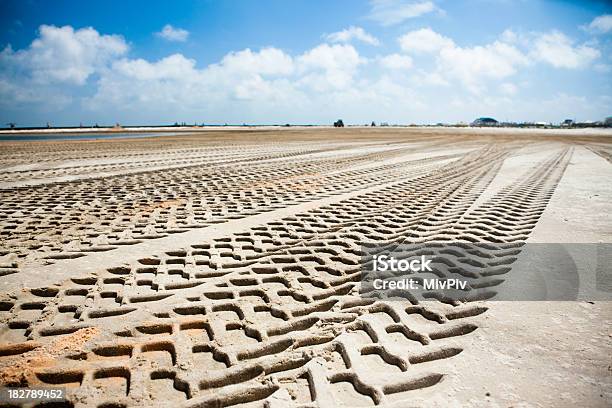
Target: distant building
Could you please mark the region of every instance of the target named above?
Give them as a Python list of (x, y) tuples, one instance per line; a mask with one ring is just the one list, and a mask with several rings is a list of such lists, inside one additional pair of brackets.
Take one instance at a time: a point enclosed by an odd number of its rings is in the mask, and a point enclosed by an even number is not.
[(575, 123), (574, 120), (570, 119), (565, 119), (561, 124), (562, 127), (570, 127), (574, 126)]
[(492, 118), (488, 117), (480, 117), (482, 118), (478, 118), (471, 123), (471, 126), (481, 127), (484, 126), (498, 126), (499, 122), (496, 120)]
[(607, 117), (604, 122), (604, 126), (608, 127), (612, 127), (612, 116), (608, 117)]

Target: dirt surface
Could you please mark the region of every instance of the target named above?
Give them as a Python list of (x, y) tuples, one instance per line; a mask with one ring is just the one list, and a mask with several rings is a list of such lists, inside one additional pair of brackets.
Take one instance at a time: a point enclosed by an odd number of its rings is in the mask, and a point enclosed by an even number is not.
[[(434, 293), (427, 300), (385, 301), (360, 297), (359, 247), (366, 244), (465, 240), (509, 244), (529, 242), (612, 242), (612, 137), (609, 133), (432, 129), (347, 129), (213, 131), (151, 139), (0, 143), (0, 381), (5, 385), (66, 387), (70, 406), (265, 406), (269, 407), (394, 406), (611, 406), (612, 307), (610, 302), (448, 302)], [(510, 270), (492, 278), (476, 270), (470, 282), (495, 290), (517, 283)]]
[(2, 359), (0, 369), (0, 381), (4, 386), (23, 387), (29, 384), (37, 382), (36, 373), (44, 368), (53, 367), (57, 358), (67, 355), (79, 354), (85, 344), (97, 335), (98, 331), (95, 327), (90, 327), (77, 330), (76, 332), (63, 336), (59, 336), (50, 343), (42, 344), (35, 342), (27, 342), (15, 345), (11, 344), (4, 346), (1, 352), (3, 356), (12, 356)]

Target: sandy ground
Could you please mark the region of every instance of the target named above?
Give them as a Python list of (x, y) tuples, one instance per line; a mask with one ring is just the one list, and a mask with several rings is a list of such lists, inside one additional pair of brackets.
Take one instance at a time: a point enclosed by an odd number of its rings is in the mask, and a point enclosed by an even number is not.
[[(564, 132), (451, 129), (347, 129), (231, 129), (148, 139), (1, 143), (0, 178), (0, 377), (4, 385), (25, 386), (56, 385), (67, 388), (71, 406), (228, 406), (307, 407), (352, 406), (610, 406), (612, 399), (612, 301), (476, 301), (458, 304), (430, 300), (378, 301), (359, 296), (358, 252), (360, 244), (460, 240), (512, 243), (612, 243), (612, 141), (610, 132)], [(501, 292), (520, 285), (522, 277), (509, 271), (492, 279), (478, 272), (470, 281)]]

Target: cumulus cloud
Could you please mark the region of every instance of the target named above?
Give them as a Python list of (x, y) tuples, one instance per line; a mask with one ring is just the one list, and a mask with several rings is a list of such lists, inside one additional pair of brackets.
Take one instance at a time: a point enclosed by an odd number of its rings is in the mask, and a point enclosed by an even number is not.
[(170, 24), (166, 24), (161, 31), (154, 33), (159, 37), (164, 39), (168, 41), (177, 42), (183, 42), (187, 40), (189, 36), (189, 32), (184, 29), (174, 27)]
[(528, 58), (514, 46), (498, 41), (494, 42), (483, 46), (467, 47), (461, 47), (455, 46), (443, 48), (440, 52), (438, 62), (440, 70), (450, 77), (455, 78), (474, 90), (478, 90), (481, 86), (481, 81), (488, 79), (502, 79), (510, 76), (516, 73), (517, 67), (528, 64)]
[(321, 68), (327, 70), (345, 70), (352, 71), (359, 65), (365, 62), (365, 59), (361, 57), (357, 51), (353, 46), (336, 44), (334, 45), (322, 44), (306, 52), (297, 59), (303, 69), (314, 68)]
[(407, 33), (401, 36), (398, 41), (402, 50), (406, 52), (421, 53), (430, 53), (437, 52), (445, 48), (449, 48), (454, 46), (454, 41), (447, 37), (441, 35), (429, 28), (422, 28), (424, 29), (415, 30)]
[(236, 52), (231, 52), (222, 58), (221, 64), (226, 69), (236, 72), (248, 71), (248, 72), (266, 75), (288, 75), (293, 72), (294, 66), (292, 57), (286, 54), (281, 50), (271, 47), (267, 47), (258, 52), (254, 52), (249, 49)]
[(368, 33), (361, 27), (352, 26), (348, 28), (341, 31), (332, 33), (326, 36), (327, 40), (331, 42), (335, 42), (346, 43), (351, 42), (353, 39), (361, 41), (368, 44), (376, 46), (380, 45), (379, 40), (375, 37)]
[(96, 94), (86, 100), (86, 105), (92, 110), (101, 109), (108, 104), (137, 107), (144, 101), (166, 110), (176, 104), (186, 109), (202, 109), (217, 104), (227, 103), (233, 99), (245, 100), (256, 99), (275, 99), (288, 89), (274, 78), (281, 76), (290, 76), (294, 70), (293, 58), (278, 49), (269, 47), (258, 51), (247, 49), (226, 54), (219, 62), (200, 69), (196, 67), (196, 61), (179, 54), (174, 54), (153, 62), (141, 59), (122, 59), (115, 62), (112, 67), (101, 76)]
[(595, 33), (599, 33), (603, 34), (612, 32), (612, 15), (608, 14), (604, 14), (597, 17), (592, 20), (591, 23), (586, 26), (582, 27), (584, 29), (591, 32)]
[(514, 31), (510, 29), (507, 29), (501, 34), (500, 39), (504, 42), (513, 44), (517, 42), (519, 38), (518, 34)]
[(440, 72), (436, 71), (429, 71), (419, 70), (416, 74), (412, 76), (412, 80), (416, 85), (421, 86), (449, 86), (451, 85), (448, 81)]
[[(418, 98), (402, 80), (381, 77), (367, 78), (360, 75), (359, 69), (370, 62), (349, 44), (329, 44), (323, 43), (294, 57), (277, 48), (266, 48), (256, 51), (247, 49), (229, 53), (214, 64), (198, 68), (195, 61), (178, 54), (155, 61), (121, 58), (101, 75), (95, 95), (86, 99), (86, 106), (93, 112), (107, 112), (117, 107), (116, 118), (121, 121), (121, 114), (136, 118), (144, 112), (161, 120), (172, 121), (174, 112), (197, 117), (203, 120), (207, 118), (231, 120), (233, 114), (238, 122), (255, 120), (262, 115), (283, 116), (283, 121), (313, 121), (308, 119), (314, 111), (328, 120), (337, 119), (338, 114), (347, 120), (370, 116), (372, 103), (390, 114), (403, 115), (415, 110), (427, 110)], [(398, 55), (384, 60), (398, 69), (407, 67), (411, 57)]]
[(412, 58), (406, 55), (394, 54), (390, 54), (380, 58), (380, 64), (385, 68), (393, 70), (406, 70), (412, 67), (413, 63)]
[(152, 62), (141, 59), (120, 59), (101, 75), (95, 95), (84, 100), (87, 108), (93, 111), (100, 111), (114, 105), (133, 109), (132, 116), (140, 111), (153, 112), (164, 118), (178, 107), (183, 111), (213, 114), (226, 117), (231, 110), (244, 116), (243, 120), (248, 119), (248, 112), (254, 110), (259, 113), (268, 108), (272, 113), (290, 105), (300, 112), (300, 106), (318, 101), (322, 106), (332, 100), (345, 97), (352, 92), (358, 67), (367, 62), (352, 45), (345, 44), (327, 44), (323, 43), (297, 56), (292, 56), (277, 48), (269, 47), (257, 51), (246, 49), (226, 54), (220, 61), (199, 69), (195, 61), (178, 53)]
[[(435, 72), (427, 74), (427, 83), (445, 84), (450, 80), (457, 80), (473, 92), (480, 92), (483, 88), (483, 81), (493, 79), (498, 80), (513, 75), (519, 66), (528, 65), (528, 58), (515, 45), (499, 40), (485, 45), (469, 47), (462, 47), (456, 44), (451, 38), (443, 36), (429, 28), (425, 28), (411, 31), (399, 37), (398, 41), (402, 50), (408, 53), (417, 54), (427, 54), (433, 56), (435, 61)], [(502, 37), (508, 38), (510, 33), (505, 33)]]
[(39, 29), (39, 37), (32, 42), (28, 48), (16, 52), (8, 45), (0, 54), (0, 63), (6, 69), (14, 69), (21, 72), (25, 71), (29, 78), (38, 83), (47, 83), (58, 82), (71, 83), (80, 85), (84, 84), (91, 75), (105, 67), (113, 59), (126, 53), (129, 47), (121, 36), (113, 35), (101, 35), (94, 29), (90, 27), (76, 30), (69, 26), (58, 27), (50, 25), (42, 25)]
[(333, 45), (325, 44), (321, 44), (298, 57), (299, 70), (304, 76), (297, 82), (302, 86), (309, 87), (318, 92), (322, 92), (341, 89), (349, 87), (353, 81), (353, 77), (358, 66), (362, 64), (366, 63), (366, 59), (360, 56), (356, 49), (352, 46), (347, 44), (343, 45), (337, 44)]
[(550, 31), (552, 32), (542, 34), (537, 37), (534, 42), (534, 48), (531, 54), (534, 58), (552, 65), (557, 68), (564, 68), (571, 69), (582, 68), (589, 65), (596, 59), (600, 57), (601, 53), (597, 49), (584, 44), (575, 46), (573, 41), (564, 34), (558, 31)]
[(371, 0), (371, 8), (369, 18), (379, 23), (384, 26), (389, 26), (401, 23), (409, 19), (418, 17), (439, 10), (432, 1), (416, 1), (394, 0)]
[(118, 61), (113, 64), (112, 69), (115, 72), (131, 79), (143, 81), (151, 81), (163, 79), (168, 80), (176, 80), (193, 76), (196, 72), (195, 65), (195, 60), (188, 59), (181, 54), (174, 54), (155, 62), (150, 62), (143, 59), (123, 59)]
[(600, 52), (591, 45), (578, 45), (561, 33), (517, 35), (508, 31), (500, 35), (499, 39), (478, 45), (464, 46), (428, 28), (411, 31), (398, 38), (397, 51), (368, 60), (348, 41), (359, 40), (359, 31), (350, 27), (324, 43), (298, 53), (290, 53), (275, 47), (231, 51), (210, 65), (199, 65), (199, 61), (177, 52), (156, 60), (130, 57), (126, 41), (120, 36), (99, 34), (94, 28), (75, 29), (68, 27), (41, 26), (38, 37), (25, 49), (13, 50), (9, 45), (0, 54), (0, 117), (12, 121), (20, 121), (13, 116), (18, 106), (29, 119), (34, 114), (44, 122), (49, 119), (43, 109), (65, 109), (66, 118), (89, 113), (92, 120), (124, 123), (171, 122), (178, 120), (253, 122), (266, 118), (278, 118), (284, 122), (326, 122), (341, 117), (347, 121), (368, 119), (397, 120), (402, 123), (413, 121), (439, 120), (439, 91), (433, 86), (446, 86), (444, 100), (449, 101), (458, 96), (472, 95), (473, 100), (484, 102), (490, 91), (501, 101), (512, 100), (518, 91), (514, 75), (523, 67), (542, 61), (562, 68), (579, 66), (598, 57)]
[[(588, 66), (601, 55), (600, 51), (592, 46), (585, 44), (578, 45), (570, 38), (557, 30), (546, 33), (534, 33), (527, 35), (519, 35), (510, 30), (504, 31), (497, 40), (487, 44), (466, 47), (456, 44), (451, 38), (443, 36), (428, 27), (406, 33), (397, 39), (403, 51), (414, 55), (429, 56), (433, 58), (435, 69), (433, 73), (435, 78), (441, 78), (446, 81), (457, 80), (473, 93), (480, 93), (487, 88), (487, 81), (499, 81), (510, 77), (517, 73), (520, 68), (538, 62), (544, 62), (557, 68), (574, 69)], [(506, 83), (499, 86), (500, 92), (510, 95), (517, 91), (516, 87)]]

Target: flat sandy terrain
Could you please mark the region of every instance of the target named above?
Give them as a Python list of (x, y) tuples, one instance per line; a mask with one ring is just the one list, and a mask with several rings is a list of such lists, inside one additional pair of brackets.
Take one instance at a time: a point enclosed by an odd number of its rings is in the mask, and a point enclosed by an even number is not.
[[(360, 296), (359, 249), (362, 244), (464, 240), (503, 243), (612, 243), (612, 132), (590, 132), (429, 129), (344, 129), (225, 130), (156, 138), (88, 141), (0, 142), (0, 384), (15, 386), (65, 386), (70, 406), (209, 406), (290, 407), (379, 406), (608, 407), (612, 405), (612, 301), (525, 302), (481, 300), (456, 304), (437, 300), (383, 301)], [(517, 285), (517, 277), (506, 271), (493, 277), (475, 272), (471, 283), (496, 291)]]

